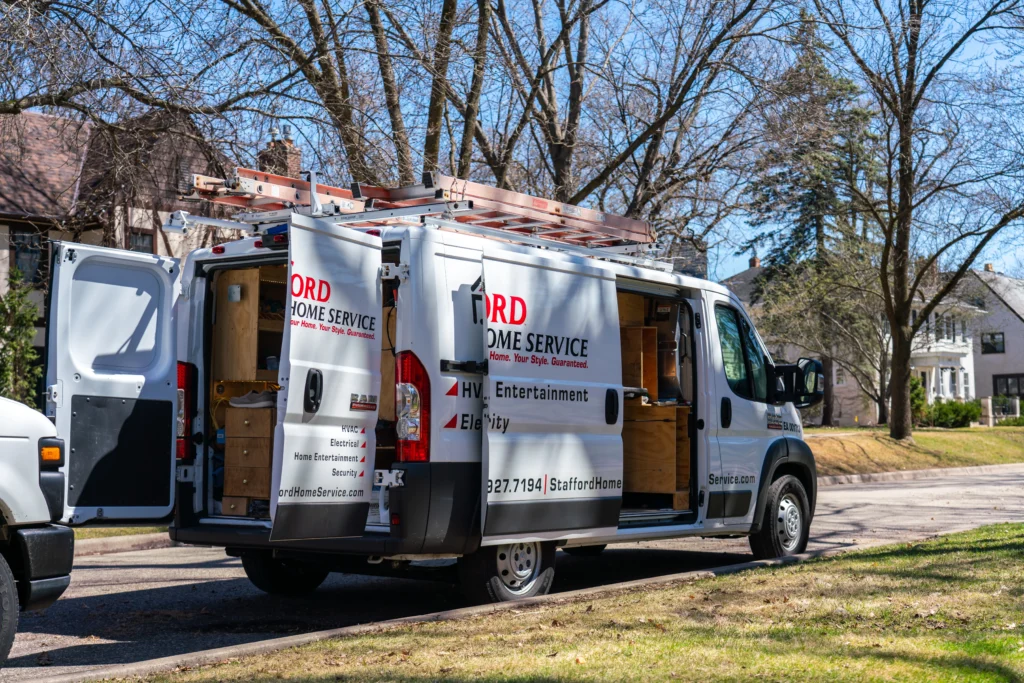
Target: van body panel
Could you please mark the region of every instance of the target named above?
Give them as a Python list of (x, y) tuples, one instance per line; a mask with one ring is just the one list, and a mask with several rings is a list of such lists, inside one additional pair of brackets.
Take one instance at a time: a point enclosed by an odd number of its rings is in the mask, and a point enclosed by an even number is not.
[(178, 259), (75, 243), (56, 243), (53, 250), (47, 348), (47, 415), (54, 418), (58, 433), (67, 440), (64, 472), (67, 485), (62, 519), (75, 524), (93, 520), (150, 520), (168, 517), (174, 506), (177, 392), (177, 340), (175, 283), (179, 275)]
[(482, 522), (484, 545), (531, 539), (542, 540), (613, 534), (617, 526), (622, 497), (623, 455), (622, 437), (623, 403), (620, 347), (617, 333), (618, 313), (614, 274), (575, 260), (554, 260), (532, 254), (517, 254), (487, 246), (482, 257), (486, 324), (484, 330), (488, 368), (484, 382), (483, 447)]
[(380, 277), (382, 244), (381, 238), (296, 214), (289, 225), (289, 256), (286, 312), (281, 359), (271, 493), (272, 541), (360, 536), (366, 524), (373, 479), (376, 428), (381, 378), (382, 290)]

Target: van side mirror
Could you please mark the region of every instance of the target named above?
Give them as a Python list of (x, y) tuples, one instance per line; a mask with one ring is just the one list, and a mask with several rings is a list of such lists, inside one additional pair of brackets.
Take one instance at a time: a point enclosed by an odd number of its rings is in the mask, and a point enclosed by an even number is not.
[(773, 403), (782, 403), (791, 402), (798, 408), (805, 408), (815, 405), (823, 399), (824, 391), (824, 379), (822, 363), (816, 359), (800, 358), (796, 364), (777, 365), (773, 367)]

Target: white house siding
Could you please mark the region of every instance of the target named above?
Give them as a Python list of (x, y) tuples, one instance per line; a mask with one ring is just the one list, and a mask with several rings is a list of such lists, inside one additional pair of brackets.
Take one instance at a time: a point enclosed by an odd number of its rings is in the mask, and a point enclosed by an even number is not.
[[(1019, 289), (1019, 296), (1024, 297), (1024, 281), (1003, 276), (993, 277), (991, 273), (979, 273), (980, 277), (992, 282), (1003, 295), (1002, 299), (986, 288), (984, 294), (986, 314), (974, 323), (975, 331), (973, 348), (977, 375), (976, 387), (978, 396), (985, 397), (994, 395), (994, 377), (999, 376), (1024, 375), (1024, 323), (1018, 313), (1010, 309), (1004, 301), (1017, 302), (1008, 292), (999, 286)], [(981, 334), (1001, 331), (1004, 337), (1005, 353), (982, 354)], [(1021, 389), (1018, 381), (1018, 393), (1024, 394), (1024, 389)]]

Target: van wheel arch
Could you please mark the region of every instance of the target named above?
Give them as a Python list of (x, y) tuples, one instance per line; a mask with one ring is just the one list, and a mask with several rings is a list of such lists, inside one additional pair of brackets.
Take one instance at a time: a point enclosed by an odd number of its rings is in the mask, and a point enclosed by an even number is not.
[(753, 523), (750, 534), (758, 533), (762, 527), (769, 488), (773, 483), (783, 476), (789, 475), (794, 477), (804, 486), (809, 506), (808, 514), (812, 519), (816, 506), (817, 481), (816, 466), (813, 454), (808, 445), (803, 440), (792, 438), (779, 438), (770, 445), (764, 460), (759, 484)]

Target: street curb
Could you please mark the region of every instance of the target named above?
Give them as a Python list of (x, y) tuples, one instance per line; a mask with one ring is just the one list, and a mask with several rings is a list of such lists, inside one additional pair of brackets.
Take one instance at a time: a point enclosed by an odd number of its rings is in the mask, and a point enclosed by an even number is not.
[(1024, 468), (1024, 463), (1013, 464), (974, 466), (955, 468), (941, 468), (892, 472), (825, 476), (817, 477), (818, 487), (826, 487), (851, 484), (904, 481), (910, 481), (948, 476), (1006, 472)]
[(467, 607), (422, 615), (356, 625), (237, 645), (134, 663), (107, 667), (35, 680), (39, 683), (76, 683), (136, 677), (188, 667), (195, 667), (219, 663), (229, 659), (265, 654), (320, 641), (382, 631), (403, 626), (460, 619), (473, 616), (493, 614), (541, 605), (555, 605), (579, 599), (627, 590), (692, 582), (760, 568), (783, 566), (813, 559), (830, 557), (884, 543), (825, 549), (777, 559), (746, 562), (717, 568), (655, 577), (530, 598), (506, 603)]
[(75, 558), (87, 556), (171, 547), (177, 544), (171, 540), (167, 532), (143, 534), (103, 538), (76, 540), (74, 550)]

